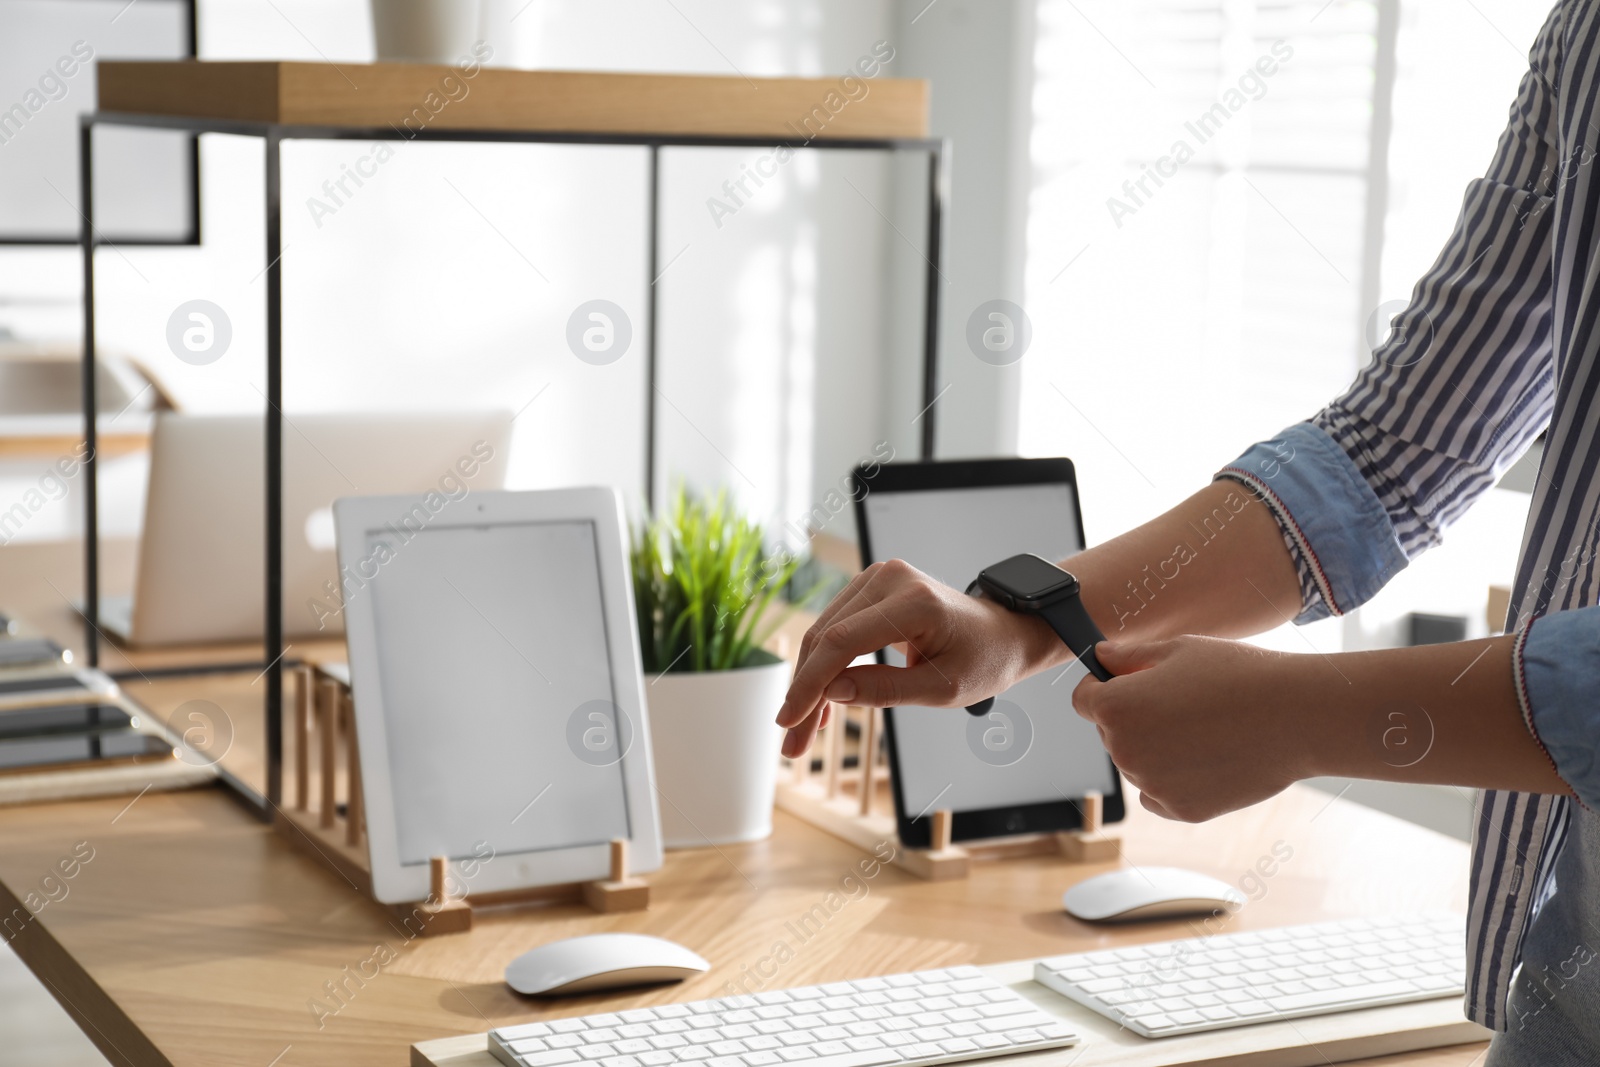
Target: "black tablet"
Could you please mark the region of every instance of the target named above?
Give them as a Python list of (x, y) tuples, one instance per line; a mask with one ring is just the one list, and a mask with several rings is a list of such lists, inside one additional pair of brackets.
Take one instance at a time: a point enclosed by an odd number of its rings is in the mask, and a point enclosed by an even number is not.
[[(1075, 661), (1067, 667), (1041, 673), (1000, 694), (988, 715), (975, 718), (963, 708), (902, 707), (885, 710), (886, 738), (899, 837), (907, 847), (926, 847), (930, 843), (932, 810), (952, 811), (952, 837), (958, 841), (1080, 828), (1082, 815), (1074, 802), (1092, 790), (1103, 794), (1105, 821), (1120, 821), (1126, 813), (1120, 779), (1093, 727), (1072, 711), (1071, 694), (1085, 670)], [(858, 467), (852, 476), (862, 564), (898, 557), (957, 589), (964, 589), (982, 568), (1017, 553), (1031, 552), (1053, 560), (1065, 559), (1085, 546), (1073, 464), (1066, 458), (941, 461)], [(903, 663), (897, 651), (880, 652), (883, 662)]]

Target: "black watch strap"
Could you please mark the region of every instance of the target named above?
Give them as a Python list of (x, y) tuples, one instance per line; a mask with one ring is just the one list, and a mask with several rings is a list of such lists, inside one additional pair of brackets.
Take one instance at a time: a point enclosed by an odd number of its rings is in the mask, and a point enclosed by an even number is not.
[[(1079, 596), (1073, 595), (1038, 613), (1070, 649), (1077, 650), (1077, 657), (1091, 675), (1101, 681), (1109, 681), (1113, 676), (1097, 659), (1094, 649), (1096, 644), (1104, 640), (1104, 636), (1087, 611)], [(974, 716), (986, 715), (993, 706), (995, 698), (989, 697), (967, 707), (967, 711)], [(979, 590), (978, 582), (974, 581), (968, 590), (969, 595)]]
[(1069, 648), (1076, 651), (1077, 657), (1091, 675), (1101, 681), (1109, 681), (1113, 676), (1099, 662), (1095, 654), (1095, 645), (1106, 639), (1085, 608), (1080, 597), (1075, 595), (1047, 607), (1040, 614)]

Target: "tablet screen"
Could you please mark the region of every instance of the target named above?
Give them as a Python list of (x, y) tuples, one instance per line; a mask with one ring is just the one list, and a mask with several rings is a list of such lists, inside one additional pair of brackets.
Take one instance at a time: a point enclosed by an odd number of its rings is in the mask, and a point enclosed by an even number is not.
[[(893, 713), (902, 802), (912, 817), (936, 806), (957, 812), (1062, 802), (1095, 790), (1109, 796), (1115, 789), (1110, 763), (1094, 727), (1072, 711), (1071, 692), (1086, 671), (1074, 660), (1070, 667), (1033, 676), (997, 697), (995, 708), (987, 718), (973, 717), (964, 708), (944, 709), (903, 706)], [(1074, 491), (1068, 484), (1054, 483), (885, 492), (873, 489), (863, 502), (874, 560), (900, 558), (957, 589), (964, 589), (984, 567), (1018, 553), (1031, 552), (1056, 562), (1081, 549)], [(902, 666), (903, 658), (891, 649), (888, 662)]]
[[(431, 856), (470, 857), (477, 843), (489, 839), (499, 853), (537, 852), (628, 838), (627, 795), (616, 744), (630, 741), (627, 725), (615, 735), (614, 697), (594, 524), (588, 521), (551, 521), (413, 530), (391, 526), (366, 532), (367, 557), (382, 560), (363, 595), (373, 595), (398, 855), (401, 864), (426, 864)], [(580, 738), (611, 740), (610, 759), (599, 744), (577, 759), (570, 743), (576, 721)]]

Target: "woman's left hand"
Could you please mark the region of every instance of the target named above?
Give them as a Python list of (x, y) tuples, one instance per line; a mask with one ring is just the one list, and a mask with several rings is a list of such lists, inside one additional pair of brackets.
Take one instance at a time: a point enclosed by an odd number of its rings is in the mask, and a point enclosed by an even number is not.
[(1235, 641), (1184, 635), (1170, 640), (1126, 644), (1102, 643), (1096, 646), (1097, 659), (1116, 677), (1105, 683), (1086, 675), (1073, 692), (1074, 707), (1083, 718), (1095, 724), (1114, 763), (1141, 792), (1142, 805), (1160, 816), (1186, 822), (1200, 822), (1264, 800), (1311, 773), (1308, 757), (1312, 739), (1304, 719), (1291, 704), (1294, 685), (1312, 657), (1272, 652)]

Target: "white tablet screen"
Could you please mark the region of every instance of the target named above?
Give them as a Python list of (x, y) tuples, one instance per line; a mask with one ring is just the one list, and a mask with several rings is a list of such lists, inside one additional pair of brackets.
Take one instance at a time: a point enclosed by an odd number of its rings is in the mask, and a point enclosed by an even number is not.
[[(1093, 726), (1078, 717), (1071, 707), (1071, 691), (1086, 671), (1075, 661), (1068, 670), (1044, 671), (999, 696), (989, 719), (976, 718), (962, 708), (940, 709), (905, 706), (895, 712), (894, 725), (902, 796), (909, 815), (915, 816), (936, 805), (956, 812), (1062, 802), (1095, 790), (1107, 795), (1115, 791), (1109, 761)], [(963, 590), (984, 567), (1018, 553), (1031, 552), (1056, 562), (1081, 549), (1073, 489), (1064, 483), (872, 493), (864, 501), (873, 559), (900, 558), (955, 588)], [(899, 665), (904, 660), (891, 649), (890, 662)]]
[[(614, 703), (594, 526), (586, 520), (410, 530), (391, 526), (366, 532), (367, 555), (388, 551), (364, 595), (373, 595), (398, 854), (401, 864), (426, 864), (431, 856), (466, 857), (485, 839), (501, 854), (557, 849), (630, 837), (618, 744), (631, 740), (626, 724), (604, 751)], [(603, 742), (578, 752), (568, 738), (574, 736)], [(585, 717), (584, 709), (599, 710), (601, 718)]]

